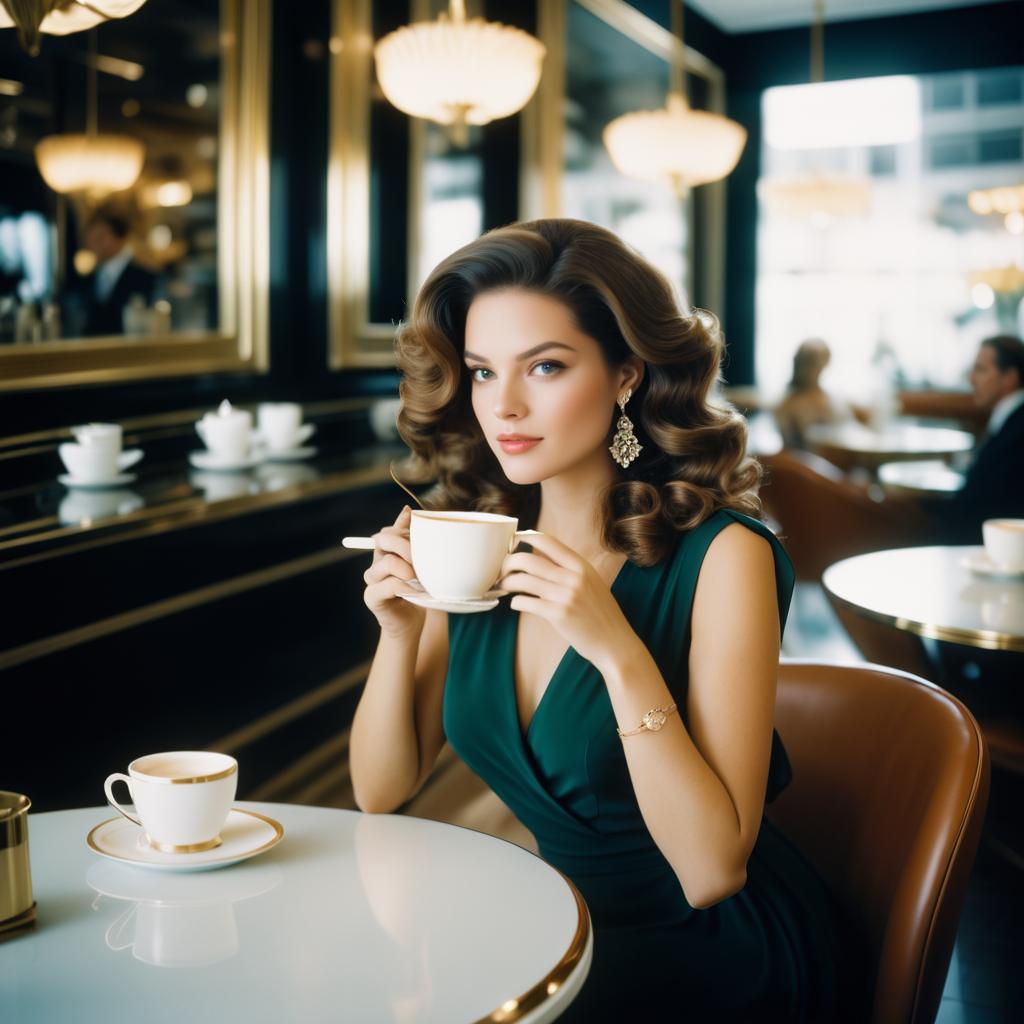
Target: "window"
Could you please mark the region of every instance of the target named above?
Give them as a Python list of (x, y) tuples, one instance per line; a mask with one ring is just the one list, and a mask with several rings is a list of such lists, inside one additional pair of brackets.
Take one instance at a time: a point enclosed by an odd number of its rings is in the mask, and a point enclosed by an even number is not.
[(1024, 332), (1024, 292), (998, 290), (1019, 281), (1024, 258), (1018, 218), (974, 214), (966, 202), (971, 190), (1024, 183), (1024, 98), (995, 104), (992, 96), (1010, 97), (1013, 83), (1024, 80), (1022, 68), (917, 77), (921, 117), (915, 137), (834, 144), (829, 150), (773, 147), (767, 139), (787, 138), (787, 127), (769, 124), (769, 111), (781, 106), (765, 99), (761, 162), (763, 179), (798, 179), (812, 173), (841, 174), (847, 187), (830, 216), (809, 207), (807, 190), (800, 202), (779, 202), (780, 189), (761, 189), (757, 231), (756, 333), (757, 384), (770, 397), (781, 394), (789, 378), (794, 350), (804, 338), (823, 337), (833, 350), (824, 386), (852, 400), (869, 401), (883, 359), (871, 357), (892, 350), (898, 384), (962, 389), (980, 338), (999, 332)]

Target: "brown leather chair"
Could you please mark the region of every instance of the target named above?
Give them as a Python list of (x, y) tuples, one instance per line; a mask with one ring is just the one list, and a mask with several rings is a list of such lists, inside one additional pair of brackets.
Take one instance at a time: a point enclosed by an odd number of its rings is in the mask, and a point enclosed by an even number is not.
[(825, 568), (844, 558), (871, 551), (927, 543), (929, 538), (922, 536), (922, 516), (916, 503), (887, 499), (883, 502), (875, 502), (863, 488), (851, 482), (831, 463), (811, 453), (793, 450), (784, 450), (761, 458), (767, 472), (760, 493), (766, 513), (781, 526), (780, 536), (792, 558), (798, 580), (819, 582)]
[(973, 716), (958, 700), (934, 685), (912, 675), (874, 665), (840, 665), (785, 659), (780, 665), (776, 723), (793, 765), (793, 782), (768, 809), (768, 815), (804, 852), (830, 887), (842, 908), (848, 941), (859, 965), (849, 1020), (864, 1024), (922, 1024), (933, 1021), (940, 1003), (968, 878), (978, 845), (988, 795), (989, 765), (987, 749)]

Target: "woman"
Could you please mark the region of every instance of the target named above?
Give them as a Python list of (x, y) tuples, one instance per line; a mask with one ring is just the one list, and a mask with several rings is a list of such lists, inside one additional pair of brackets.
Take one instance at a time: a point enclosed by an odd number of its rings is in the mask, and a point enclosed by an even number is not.
[(786, 448), (807, 448), (807, 429), (813, 425), (838, 423), (853, 420), (852, 409), (833, 397), (821, 386), (820, 379), (831, 359), (831, 351), (824, 339), (810, 338), (801, 343), (794, 354), (792, 376), (785, 396), (773, 409), (778, 428)]
[(833, 1018), (836, 958), (831, 903), (815, 873), (762, 815), (764, 806), (789, 780), (789, 765), (772, 725), (780, 638), (794, 581), (791, 565), (778, 540), (756, 519), (759, 466), (745, 457), (744, 421), (707, 400), (718, 373), (722, 344), (711, 316), (680, 314), (666, 280), (607, 230), (575, 220), (542, 220), (494, 230), (445, 259), (425, 282), (395, 343), (402, 375), (399, 432), (437, 479), (428, 506), (508, 513), (541, 533), (504, 562), (500, 585), (512, 598), (488, 614), (446, 615), (400, 600), (413, 591), (407, 508), (378, 535), (364, 600), (381, 625), (381, 639), (351, 732), (351, 771), (357, 802), (364, 811), (390, 812), (408, 800), (426, 780), (445, 739), (533, 832), (543, 857), (573, 880), (588, 902), (595, 936), (592, 973), (565, 1020), (825, 1020)]

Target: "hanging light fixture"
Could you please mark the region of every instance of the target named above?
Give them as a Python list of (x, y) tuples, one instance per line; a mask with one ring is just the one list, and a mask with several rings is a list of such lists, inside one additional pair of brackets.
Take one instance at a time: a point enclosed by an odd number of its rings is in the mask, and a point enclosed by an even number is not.
[(378, 80), (387, 99), (396, 107), (409, 115), (451, 126), (454, 139), (463, 146), (468, 138), (468, 125), (482, 125), (513, 114), (522, 109), (536, 90), (546, 49), (537, 39), (522, 30), (477, 18), (467, 20), (464, 0), (450, 0), (449, 12), (440, 14), (437, 20), (405, 26), (383, 37), (374, 47)]
[(83, 194), (94, 201), (108, 194), (130, 188), (140, 176), (145, 156), (145, 148), (142, 142), (129, 136), (116, 134), (101, 134), (97, 132), (97, 95), (96, 42), (94, 33), (90, 36), (87, 78), (87, 129), (85, 133), (65, 133), (44, 137), (35, 146), (36, 163), (46, 184), (55, 191), (64, 194)]
[(32, 56), (38, 55), (40, 47), (40, 34), (65, 35), (90, 29), (104, 21), (124, 18), (138, 10), (147, 0), (0, 0), (0, 29), (16, 27), (22, 48)]
[[(870, 206), (871, 183), (865, 178), (817, 170), (805, 174), (764, 179), (757, 184), (761, 200), (772, 213), (785, 218), (809, 221), (818, 227), (827, 227), (833, 220), (864, 215)], [(824, 80), (824, 53), (823, 44), (825, 0), (814, 0), (815, 12), (811, 35), (810, 79), (811, 85), (821, 85)]]
[(669, 182), (678, 195), (683, 195), (688, 188), (725, 178), (735, 168), (747, 137), (746, 129), (737, 122), (718, 114), (689, 108), (685, 83), (685, 49), (683, 45), (683, 0), (670, 0), (672, 33), (680, 42), (671, 60), (671, 84), (664, 109), (652, 111), (635, 111), (619, 117), (604, 127), (603, 138), (614, 165), (625, 175), (643, 180), (663, 180)]

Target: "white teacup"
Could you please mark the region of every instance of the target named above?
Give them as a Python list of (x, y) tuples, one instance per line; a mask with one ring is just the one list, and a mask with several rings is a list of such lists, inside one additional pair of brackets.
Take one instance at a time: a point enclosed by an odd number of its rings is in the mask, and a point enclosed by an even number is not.
[(316, 428), (313, 424), (302, 424), (302, 406), (296, 403), (282, 402), (276, 403), (267, 402), (259, 404), (257, 412), (257, 432), (271, 452), (287, 451), (299, 447), (312, 436)]
[(410, 541), (413, 566), (417, 578), (431, 597), (450, 600), (473, 600), (481, 598), (497, 580), (505, 557), (514, 550), (518, 543), (537, 531), (517, 531), (518, 519), (492, 513), (429, 511), (414, 509), (411, 514)]
[(246, 459), (249, 455), (253, 439), (252, 427), (253, 427), (252, 415), (249, 411), (234, 408), (225, 400), (216, 412), (208, 412), (196, 424), (196, 430), (206, 446), (211, 452), (224, 458), (239, 461)]
[(58, 452), (70, 475), (83, 482), (108, 480), (132, 466), (142, 458), (143, 453), (141, 448), (122, 452), (117, 448), (89, 443), (84, 444), (66, 442), (59, 445)]
[(121, 425), (112, 423), (91, 423), (72, 427), (71, 431), (76, 440), (80, 445), (98, 449), (120, 451), (123, 446), (123, 437)]
[[(235, 796), (237, 781), (237, 761), (227, 754), (202, 751), (179, 751), (146, 755), (133, 761), (128, 767), (128, 775), (113, 772), (105, 781), (104, 790), (110, 804), (129, 820), (143, 828), (150, 845), (163, 852), (196, 852), (214, 848), (221, 843), (220, 835)], [(116, 781), (126, 782), (135, 807), (136, 816), (128, 813), (114, 798), (112, 788)]]
[(990, 560), (999, 568), (1014, 571), (1024, 570), (1024, 519), (991, 519), (983, 522), (982, 530), (985, 550)]

